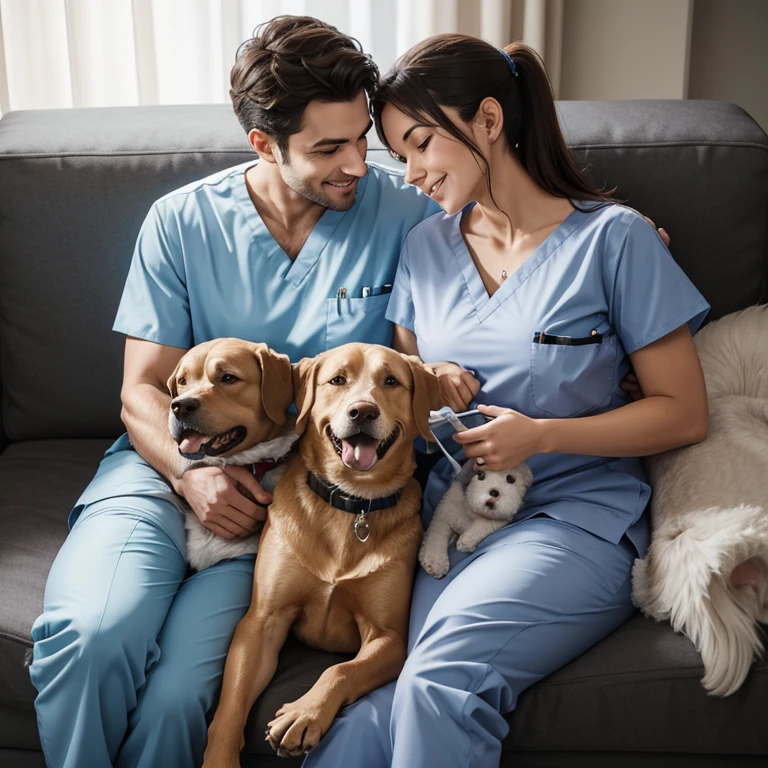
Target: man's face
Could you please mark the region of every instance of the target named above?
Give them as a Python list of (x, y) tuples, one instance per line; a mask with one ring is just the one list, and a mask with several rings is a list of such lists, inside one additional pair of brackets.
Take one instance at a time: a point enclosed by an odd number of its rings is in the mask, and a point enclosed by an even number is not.
[(304, 113), (302, 131), (289, 136), (287, 157), (283, 157), (277, 149), (276, 155), (283, 180), (291, 189), (321, 206), (338, 211), (348, 211), (354, 204), (357, 183), (367, 172), (365, 161), (367, 149), (366, 135), (372, 124), (368, 110), (365, 94), (362, 90), (353, 101), (327, 103), (314, 100), (310, 102)]

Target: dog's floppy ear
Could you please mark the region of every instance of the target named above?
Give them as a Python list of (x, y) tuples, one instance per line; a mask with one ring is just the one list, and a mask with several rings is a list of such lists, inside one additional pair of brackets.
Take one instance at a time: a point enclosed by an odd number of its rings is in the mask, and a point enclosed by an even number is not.
[(438, 379), (432, 372), (428, 370), (417, 356), (402, 354), (403, 358), (408, 362), (413, 376), (414, 384), (414, 391), (412, 404), (414, 420), (417, 430), (426, 441), (434, 441), (428, 422), (430, 410), (438, 410), (442, 405)]
[(295, 428), (297, 434), (302, 435), (306, 429), (310, 412), (315, 400), (316, 374), (318, 363), (318, 358), (303, 358), (293, 366), (293, 385), (298, 416)]
[(177, 363), (172, 373), (167, 381), (166, 386), (170, 394), (171, 399), (175, 399), (178, 395), (177, 383), (177, 376), (183, 360), (185, 356), (182, 356)]
[(259, 343), (255, 345), (254, 354), (261, 367), (262, 375), (261, 391), (263, 407), (268, 417), (279, 426), (286, 422), (286, 412), (293, 401), (292, 369), (289, 357), (274, 351), (265, 344)]

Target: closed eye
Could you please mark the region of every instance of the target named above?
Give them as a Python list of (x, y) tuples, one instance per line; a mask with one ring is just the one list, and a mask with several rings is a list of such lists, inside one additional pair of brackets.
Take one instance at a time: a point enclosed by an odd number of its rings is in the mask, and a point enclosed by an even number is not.
[(423, 153), (428, 145), (432, 137), (432, 135), (430, 135), (418, 146), (418, 150)]

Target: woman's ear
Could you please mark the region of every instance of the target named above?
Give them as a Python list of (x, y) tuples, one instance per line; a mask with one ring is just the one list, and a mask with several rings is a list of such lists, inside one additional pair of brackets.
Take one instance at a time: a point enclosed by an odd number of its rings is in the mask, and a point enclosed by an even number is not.
[(474, 118), (473, 122), (477, 126), (477, 130), (482, 130), (487, 138), (488, 143), (492, 144), (498, 139), (502, 132), (504, 119), (502, 107), (496, 99), (491, 97), (486, 97), (480, 104)]

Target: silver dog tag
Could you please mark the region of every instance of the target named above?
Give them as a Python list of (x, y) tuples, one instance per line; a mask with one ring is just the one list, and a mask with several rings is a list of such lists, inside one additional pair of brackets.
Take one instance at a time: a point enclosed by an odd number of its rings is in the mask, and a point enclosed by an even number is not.
[(361, 512), (356, 519), (354, 525), (354, 532), (357, 538), (361, 542), (366, 542), (370, 533), (370, 529), (365, 519), (366, 513)]

